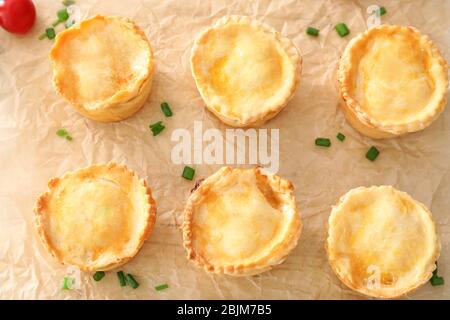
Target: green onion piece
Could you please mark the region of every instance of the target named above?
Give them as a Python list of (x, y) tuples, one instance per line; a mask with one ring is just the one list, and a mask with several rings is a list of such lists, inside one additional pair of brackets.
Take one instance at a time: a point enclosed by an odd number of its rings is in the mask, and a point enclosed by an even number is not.
[(443, 285), (445, 282), (443, 277), (438, 276), (438, 266), (436, 261), (436, 268), (433, 272), (433, 274), (431, 278), (430, 279), (430, 283), (433, 285), (431, 286), (436, 286)]
[(69, 15), (66, 8), (62, 9), (57, 12), (57, 16), (59, 21), (62, 22), (66, 21), (69, 17)]
[(348, 28), (345, 23), (338, 23), (335, 27), (336, 30), (338, 34), (342, 37), (343, 37), (349, 34), (350, 32)]
[(157, 286), (156, 285), (155, 290), (158, 291), (164, 290), (170, 287), (169, 286), (168, 284), (162, 284)]
[(167, 102), (163, 102), (162, 104), (161, 102), (161, 109), (165, 116), (167, 117), (171, 117), (173, 115), (169, 105)]
[(103, 271), (98, 271), (94, 273), (93, 278), (95, 281), (99, 281), (105, 276), (105, 272)]
[(57, 130), (56, 133), (59, 137), (66, 137), (68, 134), (67, 130), (62, 128), (62, 129)]
[(139, 285), (139, 284), (134, 278), (131, 274), (127, 274), (126, 279), (129, 285), (134, 289), (136, 289)]
[(58, 18), (58, 20), (56, 20), (52, 23), (52, 27), (55, 27), (61, 23), (62, 21), (61, 22)]
[(159, 121), (153, 124), (150, 124), (149, 127), (151, 128), (156, 127), (162, 124), (162, 121)]
[(47, 36), (46, 32), (42, 33), (38, 38), (40, 40), (44, 40), (42, 39), (47, 38)]
[(433, 276), (430, 280), (431, 285), (434, 286), (444, 285), (445, 283), (445, 282), (443, 277), (435, 277)]
[(381, 16), (387, 13), (386, 8), (385, 7), (381, 7), (380, 6), (379, 11), (380, 16)]
[(336, 137), (337, 139), (341, 141), (341, 142), (345, 140), (346, 136), (345, 138), (345, 135), (339, 132)]
[(75, 4), (75, 1), (73, 0), (66, 0), (62, 1), (62, 4), (67, 7), (68, 6)]
[(57, 130), (56, 133), (59, 137), (65, 138), (66, 140), (71, 141), (73, 140), (72, 136), (70, 136), (66, 129), (62, 129), (64, 128)]
[(373, 161), (377, 158), (379, 154), (379, 150), (375, 147), (373, 146), (367, 151), (366, 156), (366, 158), (371, 161)]
[(163, 125), (162, 121), (159, 121), (149, 126), (153, 134), (153, 136), (155, 136), (162, 132), (165, 128), (164, 123)]
[(68, 276), (64, 277), (63, 285), (62, 289), (65, 290), (71, 290), (72, 288), (73, 283), (74, 279), (70, 277), (66, 277)]
[(325, 147), (329, 147), (331, 146), (331, 142), (330, 139), (326, 138), (316, 138), (315, 143), (315, 145)]
[(117, 274), (119, 281), (121, 287), (126, 286), (126, 281), (125, 276), (123, 272), (124, 271), (121, 271), (117, 272)]
[(319, 30), (315, 28), (311, 27), (308, 27), (306, 33), (309, 35), (314, 36), (318, 36), (319, 34)]
[(47, 28), (45, 31), (46, 35), (48, 39), (54, 39), (56, 35), (54, 28)]
[(195, 169), (192, 168), (188, 166), (185, 166), (183, 170), (182, 177), (188, 180), (193, 180), (193, 178), (195, 174)]

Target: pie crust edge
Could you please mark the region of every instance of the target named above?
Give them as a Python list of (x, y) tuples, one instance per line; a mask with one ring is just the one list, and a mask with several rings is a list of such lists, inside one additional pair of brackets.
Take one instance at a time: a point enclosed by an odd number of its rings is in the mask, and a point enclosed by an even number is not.
[(139, 251), (152, 232), (156, 219), (156, 203), (152, 196), (151, 189), (149, 188), (145, 179), (139, 177), (135, 171), (131, 170), (125, 165), (112, 162), (105, 164), (96, 164), (73, 171), (69, 171), (60, 177), (53, 178), (48, 181), (48, 190), (43, 193), (38, 197), (33, 210), (34, 212), (35, 223), (40, 239), (49, 253), (57, 260), (64, 265), (70, 265), (66, 263), (63, 258), (59, 256), (53, 247), (45, 230), (44, 221), (44, 217), (46, 214), (47, 205), (51, 194), (57, 186), (60, 180), (62, 180), (69, 175), (73, 175), (86, 170), (95, 170), (98, 168), (105, 167), (108, 169), (122, 170), (123, 174), (131, 179), (135, 179), (139, 184), (139, 188), (144, 192), (147, 199), (147, 211), (148, 217), (146, 221), (147, 223), (139, 237), (138, 243), (131, 254), (120, 258), (113, 262), (107, 265), (94, 265), (90, 267), (80, 265), (76, 265), (80, 270), (88, 272), (93, 271), (107, 271), (123, 265), (134, 257)]

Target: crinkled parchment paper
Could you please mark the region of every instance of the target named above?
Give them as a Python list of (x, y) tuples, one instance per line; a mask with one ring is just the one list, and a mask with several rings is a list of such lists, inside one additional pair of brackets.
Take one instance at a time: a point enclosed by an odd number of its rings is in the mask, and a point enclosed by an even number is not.
[[(83, 118), (57, 96), (51, 85), (51, 71), (48, 55), (52, 42), (48, 40), (38, 41), (38, 36), (54, 19), (56, 11), (63, 5), (58, 1), (37, 1), (38, 21), (30, 34), (20, 37), (0, 32), (0, 299), (68, 299), (87, 298), (110, 299), (179, 299), (183, 298), (226, 299), (364, 299), (340, 283), (329, 268), (324, 248), (324, 227), (332, 205), (349, 189), (363, 185), (389, 184), (407, 192), (431, 208), (441, 237), (442, 251), (438, 271), (450, 283), (450, 171), (450, 108), (426, 130), (400, 138), (376, 141), (361, 136), (347, 124), (337, 106), (336, 67), (339, 56), (350, 38), (367, 29), (367, 7), (371, 4), (385, 5), (388, 12), (381, 20), (386, 23), (415, 26), (434, 40), (446, 59), (450, 62), (450, 1), (413, 1), (288, 0), (240, 1), (233, 0), (139, 1), (77, 1), (85, 17), (101, 14), (126, 16), (135, 20), (147, 33), (154, 49), (156, 69), (152, 94), (143, 109), (130, 119), (118, 123), (102, 124)], [(293, 40), (303, 56), (302, 80), (294, 98), (284, 110), (264, 128), (280, 128), (280, 175), (294, 182), (298, 206), (303, 218), (304, 228), (299, 244), (285, 262), (271, 271), (258, 276), (243, 278), (209, 275), (186, 260), (180, 230), (184, 203), (194, 183), (180, 178), (183, 165), (172, 164), (170, 154), (172, 148), (171, 133), (175, 128), (186, 128), (192, 132), (194, 120), (202, 120), (204, 128), (228, 128), (205, 109), (190, 72), (189, 59), (191, 47), (197, 34), (226, 13), (248, 15), (262, 20)], [(115, 274), (110, 272), (101, 282), (94, 282), (90, 274), (82, 274), (80, 290), (61, 291), (62, 282), (69, 269), (59, 264), (45, 251), (35, 230), (32, 210), (36, 197), (45, 190), (50, 178), (78, 168), (111, 160), (125, 163), (148, 181), (158, 205), (157, 223), (150, 237), (136, 257), (121, 269), (135, 275), (141, 285), (137, 290), (120, 287)], [(434, 287), (427, 284), (406, 298), (450, 298), (450, 285)], [(147, 124), (163, 119), (168, 126), (161, 135), (153, 138)], [(196, 178), (206, 177), (218, 169), (219, 165), (197, 165)], [(314, 147), (314, 138), (327, 135), (334, 142), (330, 149)], [(374, 163), (363, 158), (370, 145), (376, 145), (382, 152)], [(340, 38), (332, 26), (344, 21), (352, 32), (347, 38)], [(166, 120), (158, 107), (163, 100), (169, 101), (174, 113), (172, 118)], [(55, 130), (65, 127), (74, 138), (71, 143), (55, 135)], [(321, 29), (319, 38), (307, 37), (305, 29), (310, 25)], [(167, 282), (171, 288), (157, 293), (153, 286)], [(348, 137), (343, 144), (333, 138), (339, 130)]]

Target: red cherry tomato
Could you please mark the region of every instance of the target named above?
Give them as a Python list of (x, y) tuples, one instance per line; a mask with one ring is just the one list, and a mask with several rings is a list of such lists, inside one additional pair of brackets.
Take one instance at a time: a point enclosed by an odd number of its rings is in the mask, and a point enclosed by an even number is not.
[(9, 32), (19, 34), (23, 34), (27, 32), (31, 29), (34, 24), (36, 17), (36, 12), (34, 4), (31, 0), (4, 0), (3, 2), (0, 0), (0, 24), (3, 28)]

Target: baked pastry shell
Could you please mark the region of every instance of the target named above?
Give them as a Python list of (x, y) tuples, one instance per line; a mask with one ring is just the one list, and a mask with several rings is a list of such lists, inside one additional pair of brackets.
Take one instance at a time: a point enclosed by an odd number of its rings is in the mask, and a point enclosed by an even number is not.
[[(364, 187), (358, 187), (350, 190), (340, 198), (337, 204), (333, 207), (329, 218), (326, 223), (325, 248), (327, 255), (329, 264), (334, 273), (341, 282), (347, 287), (368, 297), (383, 299), (390, 299), (399, 298), (413, 292), (429, 281), (433, 274), (433, 271), (437, 268), (436, 263), (440, 255), (441, 246), (439, 239), (432, 217), (430, 210), (424, 205), (410, 196), (405, 192), (397, 190), (391, 186), (385, 185), (373, 186), (368, 188)], [(329, 244), (331, 223), (330, 222), (334, 213), (340, 210), (341, 205), (350, 197), (361, 190), (366, 189), (368, 190), (378, 188), (387, 188), (395, 191), (410, 201), (419, 206), (426, 212), (430, 220), (434, 230), (436, 239), (434, 255), (429, 258), (423, 271), (423, 275), (420, 280), (405, 288), (400, 289), (393, 292), (385, 291), (382, 289), (377, 289), (376, 291), (370, 290), (365, 287), (356, 287), (351, 279), (351, 275), (346, 274), (339, 270), (335, 263), (331, 258), (333, 255)]]
[(199, 185), (197, 189), (193, 190), (186, 204), (184, 211), (184, 221), (182, 226), (183, 236), (183, 244), (187, 252), (187, 259), (191, 261), (199, 267), (210, 273), (221, 274), (225, 274), (233, 276), (252, 276), (269, 270), (284, 261), (292, 250), (296, 247), (301, 234), (302, 224), (293, 193), (294, 187), (289, 181), (272, 174), (266, 174), (262, 168), (258, 167), (249, 170), (254, 170), (256, 175), (261, 175), (267, 182), (267, 187), (272, 189), (275, 192), (280, 193), (284, 200), (284, 205), (294, 212), (292, 218), (289, 222), (288, 229), (284, 236), (282, 243), (280, 243), (271, 251), (264, 256), (258, 259), (248, 263), (240, 263), (223, 265), (219, 265), (208, 262), (208, 260), (196, 251), (193, 238), (193, 221), (197, 206), (201, 203), (203, 198), (209, 193), (211, 188), (225, 176), (231, 173), (234, 169), (229, 166), (221, 168), (215, 173), (204, 180)]
[[(118, 267), (124, 264), (134, 257), (138, 252), (151, 233), (156, 219), (156, 203), (152, 196), (151, 190), (144, 179), (140, 179), (135, 172), (129, 169), (125, 165), (121, 165), (111, 162), (105, 165), (97, 164), (70, 172), (65, 173), (61, 178), (53, 178), (48, 183), (48, 190), (39, 196), (36, 202), (34, 209), (35, 224), (40, 238), (47, 251), (62, 264), (73, 265), (86, 272), (95, 271), (107, 271)], [(60, 182), (69, 176), (80, 175), (94, 173), (101, 169), (113, 170), (122, 174), (125, 179), (128, 179), (137, 184), (137, 188), (144, 194), (146, 201), (146, 211), (141, 213), (145, 215), (145, 224), (138, 229), (140, 233), (137, 240), (134, 244), (133, 249), (126, 254), (121, 254), (105, 263), (76, 264), (65, 261), (64, 253), (59, 252), (52, 243), (51, 236), (47, 230), (46, 224), (48, 219), (48, 215), (52, 215), (48, 205), (53, 193)]]
[[(364, 135), (374, 139), (380, 139), (400, 136), (405, 134), (422, 130), (429, 126), (440, 114), (443, 110), (447, 102), (448, 88), (448, 81), (447, 64), (436, 46), (429, 37), (420, 33), (419, 30), (411, 26), (381, 25), (372, 28), (360, 34), (351, 40), (347, 45), (339, 61), (337, 76), (338, 84), (341, 100), (339, 105), (349, 123), (358, 131)], [(432, 73), (433, 79), (438, 85), (436, 89), (440, 98), (432, 107), (430, 112), (422, 119), (417, 119), (413, 121), (395, 125), (386, 123), (376, 119), (363, 110), (359, 103), (351, 93), (354, 85), (353, 80), (354, 69), (359, 65), (359, 55), (361, 44), (365, 43), (380, 33), (385, 32), (400, 32), (405, 30), (411, 31), (417, 39), (423, 52), (427, 52), (440, 68), (434, 68)]]
[[(112, 16), (104, 16), (98, 15), (76, 24), (70, 28), (58, 33), (49, 55), (52, 62), (53, 76), (53, 85), (57, 93), (67, 102), (82, 115), (90, 119), (101, 122), (109, 122), (120, 121), (130, 117), (142, 108), (150, 94), (152, 85), (152, 78), (154, 70), (154, 61), (152, 49), (149, 40), (145, 34), (134, 22), (127, 18)], [(83, 34), (83, 29), (89, 26), (97, 21), (105, 21), (118, 24), (125, 29), (132, 32), (145, 46), (145, 50), (148, 50), (149, 58), (149, 62), (143, 75), (135, 75), (136, 81), (132, 84), (127, 86), (123, 86), (111, 96), (106, 99), (100, 99), (96, 101), (94, 107), (88, 105), (79, 99), (75, 99), (68, 96), (64, 83), (62, 80), (65, 76), (65, 61), (61, 59), (60, 54), (66, 42), (76, 38)]]
[[(302, 59), (300, 53), (291, 40), (285, 37), (268, 25), (255, 20), (247, 16), (229, 15), (221, 18), (216, 23), (199, 34), (194, 43), (191, 53), (190, 61), (192, 74), (199, 92), (208, 110), (211, 112), (224, 123), (233, 127), (255, 127), (260, 126), (276, 116), (289, 102), (295, 94), (300, 78), (302, 66)], [(208, 86), (199, 75), (201, 66), (198, 66), (196, 62), (197, 56), (203, 50), (204, 42), (206, 42), (210, 32), (218, 30), (230, 23), (234, 23), (254, 26), (265, 32), (274, 36), (276, 41), (281, 44), (295, 68), (295, 75), (290, 88), (289, 92), (279, 97), (276, 103), (269, 107), (262, 110), (257, 110), (248, 115), (243, 119), (233, 117), (217, 110), (216, 105), (211, 102), (209, 90), (205, 89)]]

